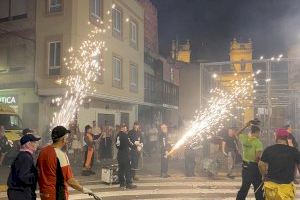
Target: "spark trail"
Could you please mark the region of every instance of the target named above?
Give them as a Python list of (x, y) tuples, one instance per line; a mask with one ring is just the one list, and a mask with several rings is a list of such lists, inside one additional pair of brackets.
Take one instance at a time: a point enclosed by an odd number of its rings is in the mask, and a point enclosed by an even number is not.
[(253, 81), (255, 74), (251, 74), (253, 75), (240, 79), (242, 80), (233, 80), (229, 83), (231, 84), (230, 90), (225, 91), (218, 88), (211, 90), (211, 96), (205, 109), (196, 114), (187, 131), (177, 143), (173, 147), (169, 154), (171, 154), (177, 149), (189, 141), (189, 144), (193, 145), (206, 138), (210, 138), (218, 128), (223, 127), (224, 121), (230, 117), (233, 117), (232, 112), (233, 109), (240, 108), (239, 105), (241, 101), (249, 101), (249, 97), (253, 90)]
[[(69, 126), (70, 122), (75, 118), (76, 113), (81, 105), (87, 97), (93, 95), (96, 90), (94, 82), (100, 77), (104, 70), (102, 64), (103, 66), (103, 54), (107, 49), (105, 46), (105, 41), (102, 40), (104, 35), (111, 27), (110, 25), (104, 25), (104, 22), (98, 20), (95, 26), (88, 23), (90, 25), (91, 31), (88, 35), (86, 40), (82, 42), (78, 49), (69, 48), (69, 57), (64, 59), (64, 64), (66, 67), (69, 75), (61, 79), (56, 81), (57, 83), (65, 86), (66, 90), (65, 96), (53, 99), (52, 102), (53, 103), (60, 107), (59, 112), (55, 112), (53, 116), (52, 121), (50, 125), (51, 128), (58, 125)], [(107, 15), (110, 15), (111, 11), (107, 11)], [(107, 20), (110, 22), (111, 23), (111, 19)], [(112, 8), (115, 7), (113, 3)]]

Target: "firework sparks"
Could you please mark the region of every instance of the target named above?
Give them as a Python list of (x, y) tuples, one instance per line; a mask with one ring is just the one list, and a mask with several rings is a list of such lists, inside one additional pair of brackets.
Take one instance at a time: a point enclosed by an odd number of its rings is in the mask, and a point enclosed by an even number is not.
[(211, 97), (206, 108), (200, 112), (196, 113), (194, 120), (191, 123), (188, 130), (177, 143), (173, 147), (169, 154), (170, 154), (183, 145), (189, 141), (190, 145), (195, 145), (206, 138), (208, 139), (224, 127), (223, 123), (231, 117), (237, 117), (231, 114), (233, 109), (239, 109), (246, 110), (238, 105), (243, 101), (248, 101), (253, 89), (253, 74), (240, 80), (233, 80), (229, 83), (231, 83), (230, 91), (222, 90), (218, 88), (211, 90)]
[[(57, 80), (56, 83), (65, 86), (66, 90), (64, 97), (54, 98), (51, 102), (61, 107), (58, 113), (54, 113), (50, 127), (53, 127), (57, 125), (68, 126), (74, 118), (76, 113), (79, 109), (79, 107), (84, 101), (87, 96), (92, 95), (96, 91), (93, 83), (99, 78), (104, 70), (102, 66), (103, 59), (103, 52), (107, 50), (105, 46), (105, 41), (101, 41), (100, 38), (103, 38), (103, 34), (105, 34), (107, 29), (110, 29), (110, 24), (106, 26), (103, 21), (98, 21), (98, 24), (96, 26), (92, 26), (90, 22), (87, 24), (90, 25), (91, 31), (88, 35), (87, 40), (82, 42), (78, 49), (74, 50), (72, 47), (68, 49), (69, 54), (69, 58), (64, 58), (64, 64), (70, 74), (64, 78)], [(111, 18), (107, 21), (111, 22)], [(107, 14), (110, 15), (110, 12)], [(91, 101), (89, 98), (89, 102)]]

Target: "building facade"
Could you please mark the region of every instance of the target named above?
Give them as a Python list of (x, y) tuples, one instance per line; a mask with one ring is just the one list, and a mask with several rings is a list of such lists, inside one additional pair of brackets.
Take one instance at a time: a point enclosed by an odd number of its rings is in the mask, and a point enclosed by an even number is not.
[(36, 90), (35, 67), (35, 24), (36, 0), (4, 0), (0, 2), (0, 102), (6, 103), (13, 107), (23, 120), (23, 126), (37, 128), (39, 119), (39, 98)]
[(179, 83), (179, 72), (169, 60), (159, 55), (158, 46), (158, 35), (157, 14), (157, 10), (150, 0), (137, 0), (144, 7), (144, 31), (145, 29), (144, 42), (145, 46), (144, 51), (144, 67), (145, 71), (144, 76), (144, 103), (139, 106), (139, 119), (146, 128), (147, 129), (158, 127), (163, 122), (174, 128), (178, 126), (178, 107), (179, 91), (178, 87)]
[[(34, 36), (33, 45), (34, 52), (32, 56), (31, 70), (31, 82), (35, 82), (32, 88), (32, 99), (37, 101), (29, 101), (36, 103), (35, 107), (38, 111), (38, 116), (37, 125), (28, 127), (36, 128), (41, 132), (45, 131), (51, 121), (54, 111), (60, 109), (52, 103), (52, 99), (65, 94), (65, 89), (55, 82), (69, 74), (63, 63), (63, 58), (68, 56), (68, 50), (71, 46), (75, 50), (86, 39), (92, 27), (97, 25), (96, 21), (102, 21), (105, 23), (111, 23), (111, 27), (101, 40), (105, 41), (108, 50), (103, 53), (103, 70), (99, 79), (95, 82), (96, 92), (88, 97), (92, 100), (84, 102), (77, 114), (79, 126), (81, 131), (86, 124), (90, 124), (95, 121), (100, 125), (107, 125), (114, 126), (123, 122), (131, 125), (138, 117), (138, 105), (143, 103), (144, 97), (144, 24), (144, 13), (143, 9), (137, 1), (108, 0), (92, 0), (88, 1), (76, 0), (46, 0), (44, 1), (29, 1), (25, 3), (28, 7), (32, 6), (35, 13), (31, 19)], [(13, 74), (5, 80), (1, 77), (0, 81), (6, 84), (10, 81), (14, 82), (28, 76), (21, 75), (19, 79), (12, 78)], [(18, 113), (23, 113), (20, 109)], [(91, 24), (88, 25), (89, 20)]]

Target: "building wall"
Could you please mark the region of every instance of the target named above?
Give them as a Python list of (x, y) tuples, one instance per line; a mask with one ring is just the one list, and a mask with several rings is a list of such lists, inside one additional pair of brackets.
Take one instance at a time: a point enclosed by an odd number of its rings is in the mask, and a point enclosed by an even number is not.
[[(111, 29), (107, 29), (107, 33), (98, 40), (105, 40), (107, 49), (103, 54), (103, 81), (96, 82), (95, 85), (97, 90), (91, 98), (98, 103), (90, 104), (86, 107), (82, 107), (78, 117), (78, 121), (81, 127), (87, 123), (91, 124), (93, 120), (97, 120), (95, 113), (100, 112), (110, 112), (118, 116), (117, 113), (123, 111), (130, 114), (130, 123), (137, 119), (137, 111), (133, 111), (138, 103), (143, 102), (144, 94), (144, 23), (144, 14), (143, 9), (137, 1), (107, 0), (103, 0), (101, 6), (102, 6), (101, 13), (104, 23), (108, 24), (112, 16), (106, 14), (107, 10), (111, 11), (113, 2), (122, 12), (122, 37), (118, 38), (114, 37)], [(45, 1), (37, 1), (37, 52), (36, 59), (38, 83), (38, 91), (39, 95), (44, 97), (40, 104), (42, 112), (48, 113), (43, 116), (44, 124), (40, 124), (41, 127), (46, 127), (52, 117), (52, 114), (57, 108), (49, 106), (53, 97), (64, 93), (64, 89), (59, 85), (54, 82), (67, 74), (66, 66), (62, 66), (62, 73), (58, 76), (49, 76), (47, 69), (47, 53), (46, 49), (48, 40), (53, 38), (62, 40), (63, 57), (67, 57), (69, 48), (77, 49), (87, 37), (94, 24), (88, 25), (89, 17), (89, 1), (75, 0), (63, 0), (63, 12), (53, 15), (47, 15), (45, 8), (46, 6)], [(113, 87), (113, 79), (112, 58), (115, 55), (122, 59), (122, 88)], [(134, 20), (137, 24), (138, 32), (138, 44), (137, 48), (133, 48), (130, 44), (129, 31), (130, 26), (126, 19)], [(130, 64), (133, 63), (138, 67), (138, 89), (135, 93), (130, 90)], [(114, 109), (106, 109), (100, 102), (109, 102), (114, 107), (120, 104), (127, 108), (118, 110)], [(115, 124), (119, 124), (118, 119)]]
[[(35, 33), (34, 29), (35, 21), (35, 0), (30, 0), (26, 1), (26, 11), (27, 17), (19, 19), (1, 20), (8, 15), (4, 12), (8, 10), (7, 4), (8, 0), (0, 1), (0, 19), (0, 39), (0, 72), (1, 70), (0, 79), (0, 89), (4, 89), (20, 87), (34, 87), (34, 56), (35, 50), (34, 43)], [(16, 7), (12, 7), (12, 13), (15, 8)]]
[(179, 70), (176, 65), (176, 62), (172, 63), (168, 62), (168, 60), (162, 57), (161, 58), (161, 59), (163, 63), (163, 80), (174, 84), (178, 86), (179, 86), (180, 81), (179, 78)]
[(179, 88), (179, 113), (182, 120), (187, 121), (192, 120), (195, 114), (195, 111), (200, 109), (200, 66), (197, 64), (188, 64), (190, 65), (182, 66), (180, 69), (180, 83), (181, 81)]
[(33, 129), (38, 129), (39, 118), (38, 114), (39, 110), (39, 99), (36, 93), (35, 87), (36, 85), (34, 73), (35, 71), (35, 24), (36, 4), (36, 0), (19, 1), (15, 1), (11, 5), (11, 16), (9, 16), (9, 0), (2, 0), (0, 3), (0, 69), (0, 98), (14, 98), (16, 103), (4, 102), (14, 108), (23, 121), (24, 127), (29, 127)]
[[(104, 38), (98, 38), (100, 39), (105, 39), (108, 50), (104, 54), (104, 78), (103, 83), (96, 85), (98, 95), (107, 94), (117, 97), (126, 97), (128, 100), (143, 101), (143, 75), (144, 71), (143, 66), (144, 61), (143, 58), (143, 44), (143, 9), (134, 1), (126, 1), (126, 5), (122, 0), (119, 1), (103, 1), (104, 12), (107, 10), (111, 9), (111, 4), (114, 3), (122, 9), (123, 15), (123, 38), (120, 40), (113, 37), (111, 33), (107, 33)], [(54, 81), (61, 77), (49, 77), (47, 73), (45, 49), (45, 42), (49, 37), (56, 36), (61, 37), (63, 41), (63, 56), (68, 56), (67, 52), (68, 48), (72, 46), (75, 49), (85, 40), (91, 28), (87, 23), (89, 14), (89, 5), (88, 1), (84, 1), (74, 0), (75, 1), (66, 0), (64, 3), (64, 10), (62, 14), (51, 16), (45, 16), (44, 10), (45, 2), (41, 0), (38, 4), (37, 21), (37, 40), (40, 41), (37, 47), (37, 61), (39, 81), (39, 90), (47, 93), (47, 89), (60, 88)], [(118, 55), (122, 60), (122, 76), (123, 80), (121, 89), (112, 87), (112, 55)], [(139, 45), (137, 49), (130, 47), (129, 40), (129, 24), (126, 20), (126, 18), (133, 18), (138, 22), (139, 38), (138, 43)], [(139, 85), (137, 94), (129, 91), (129, 64), (131, 61), (137, 65), (139, 77), (138, 84)], [(104, 21), (107, 21), (111, 17), (108, 17), (104, 14)], [(67, 72), (63, 69), (63, 75)]]
[(158, 40), (158, 28), (157, 11), (156, 7), (152, 4), (150, 0), (138, 0), (138, 1), (142, 6), (144, 9), (144, 26), (145, 32), (144, 36), (145, 40), (145, 49), (157, 54), (159, 53)]

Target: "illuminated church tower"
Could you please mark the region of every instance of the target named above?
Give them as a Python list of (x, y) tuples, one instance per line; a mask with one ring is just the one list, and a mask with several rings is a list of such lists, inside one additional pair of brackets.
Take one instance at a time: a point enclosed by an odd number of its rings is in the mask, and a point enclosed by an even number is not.
[(172, 59), (179, 61), (186, 62), (186, 63), (190, 63), (190, 54), (191, 56), (190, 42), (189, 40), (185, 41), (187, 42), (183, 44), (178, 44), (178, 40), (173, 40), (172, 42), (172, 46), (171, 55)]
[[(232, 63), (237, 62), (242, 62), (237, 64), (233, 64), (234, 69), (238, 74), (238, 76), (232, 75), (231, 75), (230, 79), (233, 80), (240, 79), (253, 73), (252, 60), (252, 51), (253, 53), (252, 42), (250, 38), (249, 41), (245, 43), (241, 43), (239, 42), (235, 39), (231, 42), (230, 53), (230, 60)], [(246, 107), (244, 118), (244, 122), (246, 122), (254, 118), (254, 113), (253, 100), (253, 89), (251, 89), (252, 91), (249, 92), (251, 96), (249, 100), (245, 101), (243, 106)], [(251, 61), (247, 63), (241, 63), (244, 61)], [(253, 82), (250, 83), (253, 84)]]

